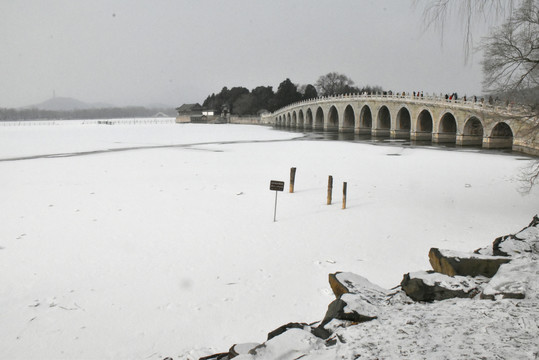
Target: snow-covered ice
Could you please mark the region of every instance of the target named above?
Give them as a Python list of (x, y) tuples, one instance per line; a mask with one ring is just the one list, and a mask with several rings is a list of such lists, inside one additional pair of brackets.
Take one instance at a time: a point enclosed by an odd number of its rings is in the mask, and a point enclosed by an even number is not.
[[(0, 359), (98, 359), (112, 358), (149, 359), (176, 358), (191, 351), (201, 354), (225, 351), (234, 343), (263, 342), (268, 332), (290, 321), (307, 322), (320, 320), (333, 296), (327, 280), (328, 272), (352, 271), (387, 289), (399, 284), (404, 273), (430, 269), (427, 255), (431, 246), (465, 252), (490, 244), (494, 238), (521, 229), (539, 209), (539, 189), (524, 197), (517, 191), (519, 170), (529, 162), (521, 156), (471, 151), (451, 151), (345, 142), (292, 140), (302, 134), (276, 131), (265, 127), (241, 125), (148, 124), (108, 125), (77, 122), (59, 122), (54, 126), (0, 126), (0, 160), (25, 157), (34, 159), (0, 161), (0, 197), (2, 206), (0, 244)], [(297, 167), (295, 193), (278, 193), (277, 223), (272, 221), (275, 193), (269, 190), (270, 179), (288, 182), (290, 167)], [(327, 175), (334, 176), (333, 205), (326, 206)], [(348, 182), (347, 210), (340, 209), (341, 183)], [(365, 341), (360, 346), (370, 346), (366, 337), (379, 323), (355, 330)], [(425, 335), (429, 330), (412, 327), (410, 334)], [(504, 305), (492, 320), (504, 321)], [(402, 336), (389, 329), (381, 329), (391, 336)], [(493, 328), (488, 327), (481, 336), (488, 337)], [(450, 348), (448, 344), (438, 349), (436, 355)], [(101, 151), (121, 148), (127, 151)]]

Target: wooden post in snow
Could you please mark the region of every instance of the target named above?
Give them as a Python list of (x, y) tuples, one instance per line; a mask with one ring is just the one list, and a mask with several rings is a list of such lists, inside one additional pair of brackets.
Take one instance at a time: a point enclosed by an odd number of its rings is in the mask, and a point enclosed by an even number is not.
[(347, 182), (343, 182), (343, 196), (342, 209), (346, 209), (346, 205), (347, 191)]
[(333, 177), (330, 175), (328, 178), (328, 182), (327, 199), (327, 205), (331, 205), (332, 201), (332, 197), (333, 181)]
[(294, 167), (293, 166), (290, 170), (290, 179), (289, 192), (292, 193), (294, 192), (295, 176), (296, 172), (296, 168)]

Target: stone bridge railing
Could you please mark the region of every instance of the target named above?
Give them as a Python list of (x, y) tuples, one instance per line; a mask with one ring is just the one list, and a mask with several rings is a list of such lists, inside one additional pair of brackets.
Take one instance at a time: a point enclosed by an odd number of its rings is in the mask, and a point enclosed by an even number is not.
[(446, 99), (445, 96), (437, 95), (414, 96), (407, 93), (406, 95), (398, 94), (385, 95), (381, 94), (347, 94), (332, 96), (328, 96), (299, 101), (288, 105), (280, 109), (276, 110), (273, 114), (281, 113), (300, 106), (311, 105), (325, 103), (329, 103), (346, 100), (354, 101), (355, 100), (360, 101), (371, 100), (380, 101), (413, 102), (418, 104), (422, 104), (438, 106), (447, 106), (448, 104), (465, 109), (471, 109), (510, 114), (522, 116), (529, 115), (529, 111), (527, 107), (522, 105), (509, 102), (505, 103), (499, 100), (493, 100), (491, 104), (487, 99), (481, 98), (470, 98)]

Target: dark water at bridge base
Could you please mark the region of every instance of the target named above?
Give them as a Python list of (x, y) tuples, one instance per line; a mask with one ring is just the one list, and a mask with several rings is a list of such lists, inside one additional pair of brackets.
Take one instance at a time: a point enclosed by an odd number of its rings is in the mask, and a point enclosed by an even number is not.
[(456, 151), (473, 152), (489, 154), (496, 154), (518, 156), (522, 156), (529, 160), (528, 155), (513, 151), (512, 149), (486, 149), (479, 145), (458, 145), (455, 143), (434, 143), (428, 140), (395, 139), (388, 136), (374, 136), (367, 134), (357, 134), (350, 132), (343, 132), (323, 130), (297, 130), (284, 127), (274, 127), (275, 130), (284, 131), (293, 133), (304, 134), (302, 140), (335, 141), (342, 141), (376, 145), (416, 148), (421, 148), (439, 150)]

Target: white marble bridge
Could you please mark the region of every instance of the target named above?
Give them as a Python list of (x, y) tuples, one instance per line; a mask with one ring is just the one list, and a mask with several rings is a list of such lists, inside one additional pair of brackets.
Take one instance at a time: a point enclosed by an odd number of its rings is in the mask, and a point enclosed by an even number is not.
[(539, 140), (537, 136), (538, 119), (531, 116), (523, 107), (498, 103), (490, 104), (486, 101), (450, 100), (434, 96), (388, 95), (367, 95), (352, 94), (330, 97), (324, 97), (295, 103), (263, 116), (262, 122), (291, 129), (320, 130), (346, 132), (353, 132), (357, 134), (369, 134), (376, 137), (387, 137), (426, 141), (437, 143), (454, 143), (458, 145), (480, 145), (486, 148), (511, 148), (516, 151), (539, 155)]

